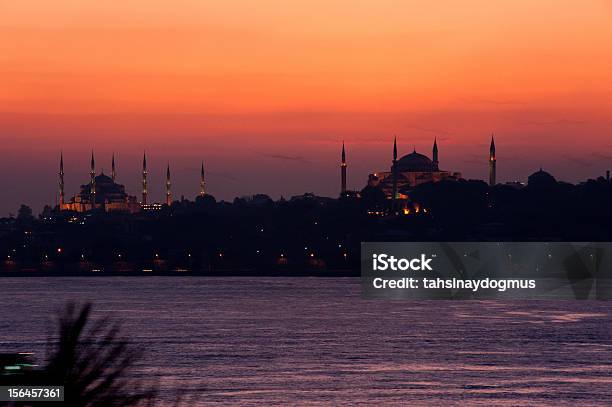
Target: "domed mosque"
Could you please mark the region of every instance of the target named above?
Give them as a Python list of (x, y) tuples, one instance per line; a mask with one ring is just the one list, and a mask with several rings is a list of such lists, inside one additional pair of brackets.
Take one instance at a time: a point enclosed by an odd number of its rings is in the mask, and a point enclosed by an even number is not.
[(112, 169), (111, 176), (105, 175), (103, 171), (100, 175), (96, 175), (94, 157), (92, 151), (91, 161), (90, 182), (80, 186), (80, 192), (73, 197), (69, 202), (65, 202), (63, 179), (64, 174), (63, 169), (63, 155), (60, 159), (60, 210), (66, 210), (80, 212), (85, 212), (97, 209), (109, 212), (116, 211), (134, 213), (140, 211), (140, 204), (135, 196), (131, 196), (126, 193), (124, 185), (119, 184), (115, 182), (116, 174), (114, 154), (112, 160)]
[(544, 188), (553, 186), (557, 184), (556, 179), (549, 173), (545, 171), (541, 167), (538, 171), (532, 174), (528, 177), (528, 186), (540, 188), (544, 187)]
[(440, 170), (439, 165), (437, 140), (434, 140), (432, 152), (432, 159), (424, 155), (419, 153), (414, 149), (412, 153), (402, 156), (398, 161), (397, 156), (397, 142), (394, 138), (393, 157), (393, 163), (389, 171), (381, 171), (370, 174), (368, 180), (368, 185), (374, 187), (378, 187), (385, 193), (388, 198), (393, 198), (395, 189), (395, 197), (399, 199), (406, 199), (408, 190), (424, 183), (431, 182), (436, 182), (444, 180), (456, 180), (461, 178), (461, 173)]
[[(103, 172), (96, 176), (94, 155), (92, 150), (90, 174), (90, 182), (80, 186), (80, 192), (67, 201), (65, 197), (64, 186), (64, 169), (63, 154), (60, 155), (59, 178), (59, 210), (81, 212), (87, 212), (92, 210), (110, 212), (123, 212), (136, 213), (141, 211), (161, 210), (163, 203), (148, 203), (148, 175), (146, 154), (143, 154), (142, 171), (142, 198), (140, 203), (136, 196), (127, 195), (124, 186), (116, 182), (116, 171), (114, 153), (112, 159), (112, 171), (110, 177)], [(168, 164), (166, 172), (166, 180), (165, 185), (166, 191), (165, 198), (165, 205), (170, 206), (173, 202), (173, 196), (171, 188), (170, 165)], [(200, 189), (199, 198), (207, 196), (204, 168), (204, 164), (202, 161), (200, 177)]]

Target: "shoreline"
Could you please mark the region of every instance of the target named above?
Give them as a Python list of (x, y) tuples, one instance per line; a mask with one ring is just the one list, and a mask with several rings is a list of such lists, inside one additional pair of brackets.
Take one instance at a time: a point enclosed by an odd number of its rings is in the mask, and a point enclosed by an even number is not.
[(25, 278), (42, 277), (135, 277), (158, 276), (202, 277), (309, 277), (361, 277), (359, 270), (345, 269), (312, 271), (314, 270), (294, 270), (290, 271), (286, 270), (260, 270), (244, 269), (242, 270), (217, 270), (213, 272), (207, 271), (164, 271), (138, 272), (134, 271), (124, 272), (109, 272), (105, 271), (82, 273), (63, 271), (10, 271), (0, 272), (0, 278), (21, 277)]

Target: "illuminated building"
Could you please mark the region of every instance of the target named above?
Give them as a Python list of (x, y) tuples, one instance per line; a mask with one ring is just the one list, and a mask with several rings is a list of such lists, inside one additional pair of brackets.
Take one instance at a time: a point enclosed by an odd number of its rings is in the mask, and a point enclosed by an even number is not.
[(340, 190), (340, 198), (360, 198), (360, 192), (352, 190), (347, 190), (347, 164), (345, 146), (345, 142), (342, 143), (341, 158), (340, 167), (341, 171)]
[(142, 177), (142, 205), (147, 205), (147, 199), (148, 195), (147, 186), (147, 166), (146, 153), (143, 153)]
[(412, 153), (405, 155), (398, 159), (398, 152), (396, 139), (394, 139), (392, 165), (389, 171), (381, 171), (369, 175), (368, 182), (368, 186), (374, 187), (378, 187), (384, 192), (386, 196), (394, 201), (397, 199), (408, 199), (407, 191), (421, 184), (429, 182), (436, 182), (444, 180), (456, 180), (461, 178), (461, 173), (441, 170), (439, 168), (438, 149), (437, 140), (434, 140), (431, 159), (419, 153), (414, 149)]
[[(115, 154), (112, 155), (111, 168), (111, 177), (103, 173), (97, 174), (95, 168), (95, 158), (92, 150), (90, 166), (90, 182), (80, 186), (80, 191), (67, 202), (65, 198), (64, 167), (63, 153), (60, 154), (59, 173), (59, 209), (80, 212), (87, 212), (93, 210), (97, 210), (109, 212), (113, 211), (135, 213), (141, 211), (159, 211), (162, 207), (162, 203), (148, 203), (148, 174), (146, 153), (143, 154), (142, 169), (142, 201), (138, 202), (136, 197), (127, 194), (124, 186), (116, 182), (117, 176)], [(170, 167), (169, 163), (166, 170), (165, 195), (165, 202), (168, 206), (172, 204), (173, 196), (171, 189)], [(206, 195), (203, 161), (202, 163), (200, 178), (200, 198)]]
[(170, 206), (172, 203), (171, 181), (170, 178), (170, 171), (169, 162), (167, 166), (166, 177), (166, 205)]
[(346, 183), (347, 167), (344, 142), (342, 143), (341, 164), (341, 195), (346, 194)]
[(140, 204), (135, 197), (127, 194), (124, 186), (115, 182), (116, 174), (115, 160), (113, 154), (111, 178), (103, 173), (96, 175), (95, 167), (95, 159), (92, 151), (90, 174), (90, 183), (81, 185), (80, 192), (73, 197), (69, 202), (65, 202), (64, 197), (64, 181), (63, 154), (60, 158), (60, 210), (69, 210), (77, 212), (86, 212), (96, 209), (109, 212), (116, 211), (134, 213), (140, 211)]
[(491, 186), (495, 186), (496, 184), (496, 160), (495, 147), (494, 138), (492, 134), (491, 139), (489, 158), (489, 185)]
[(113, 152), (112, 157), (112, 162), (111, 166), (112, 166), (111, 174), (111, 178), (114, 183), (116, 179), (116, 178), (115, 157)]
[(64, 182), (63, 153), (61, 153), (60, 156), (60, 161), (59, 182), (59, 203), (61, 209), (65, 204)]
[(163, 205), (159, 203), (154, 203), (150, 204), (142, 204), (141, 206), (141, 210), (145, 212), (149, 212), (160, 211), (163, 209)]
[(202, 160), (201, 167), (200, 187), (200, 197), (202, 197), (203, 198), (206, 194), (206, 188), (204, 167), (204, 163)]

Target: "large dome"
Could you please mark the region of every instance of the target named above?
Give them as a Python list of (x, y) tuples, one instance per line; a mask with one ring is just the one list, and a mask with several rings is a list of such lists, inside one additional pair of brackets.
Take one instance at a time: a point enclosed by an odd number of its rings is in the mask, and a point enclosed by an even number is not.
[(541, 169), (528, 177), (528, 185), (533, 186), (546, 186), (555, 185), (557, 182), (553, 176), (547, 172)]
[(403, 172), (428, 172), (434, 170), (434, 166), (432, 161), (426, 156), (413, 151), (413, 152), (400, 158), (397, 163), (397, 167), (398, 171)]
[[(113, 181), (112, 178), (103, 173), (95, 176), (96, 192), (96, 203), (103, 203), (106, 201), (110, 201), (125, 200), (127, 195), (124, 186)], [(91, 192), (91, 183), (88, 183), (81, 186), (81, 191), (79, 195), (86, 199), (89, 199)]]
[(108, 176), (103, 173), (100, 173), (102, 174), (96, 176), (95, 179), (97, 185), (103, 184), (107, 184), (109, 185), (114, 184), (114, 181)]

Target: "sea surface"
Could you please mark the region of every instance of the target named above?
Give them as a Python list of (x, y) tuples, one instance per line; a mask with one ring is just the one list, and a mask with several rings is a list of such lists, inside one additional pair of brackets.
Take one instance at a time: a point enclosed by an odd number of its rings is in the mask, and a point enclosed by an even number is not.
[(274, 278), (142, 277), (59, 278), (0, 278), (0, 352), (35, 351), (43, 359), (48, 337), (56, 334), (55, 320), (58, 309), (68, 300), (93, 302), (95, 318), (110, 314), (123, 322), (124, 331), (146, 352), (135, 375), (159, 382), (159, 405), (170, 405), (180, 393), (187, 401), (182, 405), (317, 405), (322, 404), (345, 405), (542, 405), (566, 406), (587, 405), (612, 405), (612, 302), (580, 301), (424, 301), (362, 300), (358, 278)]

